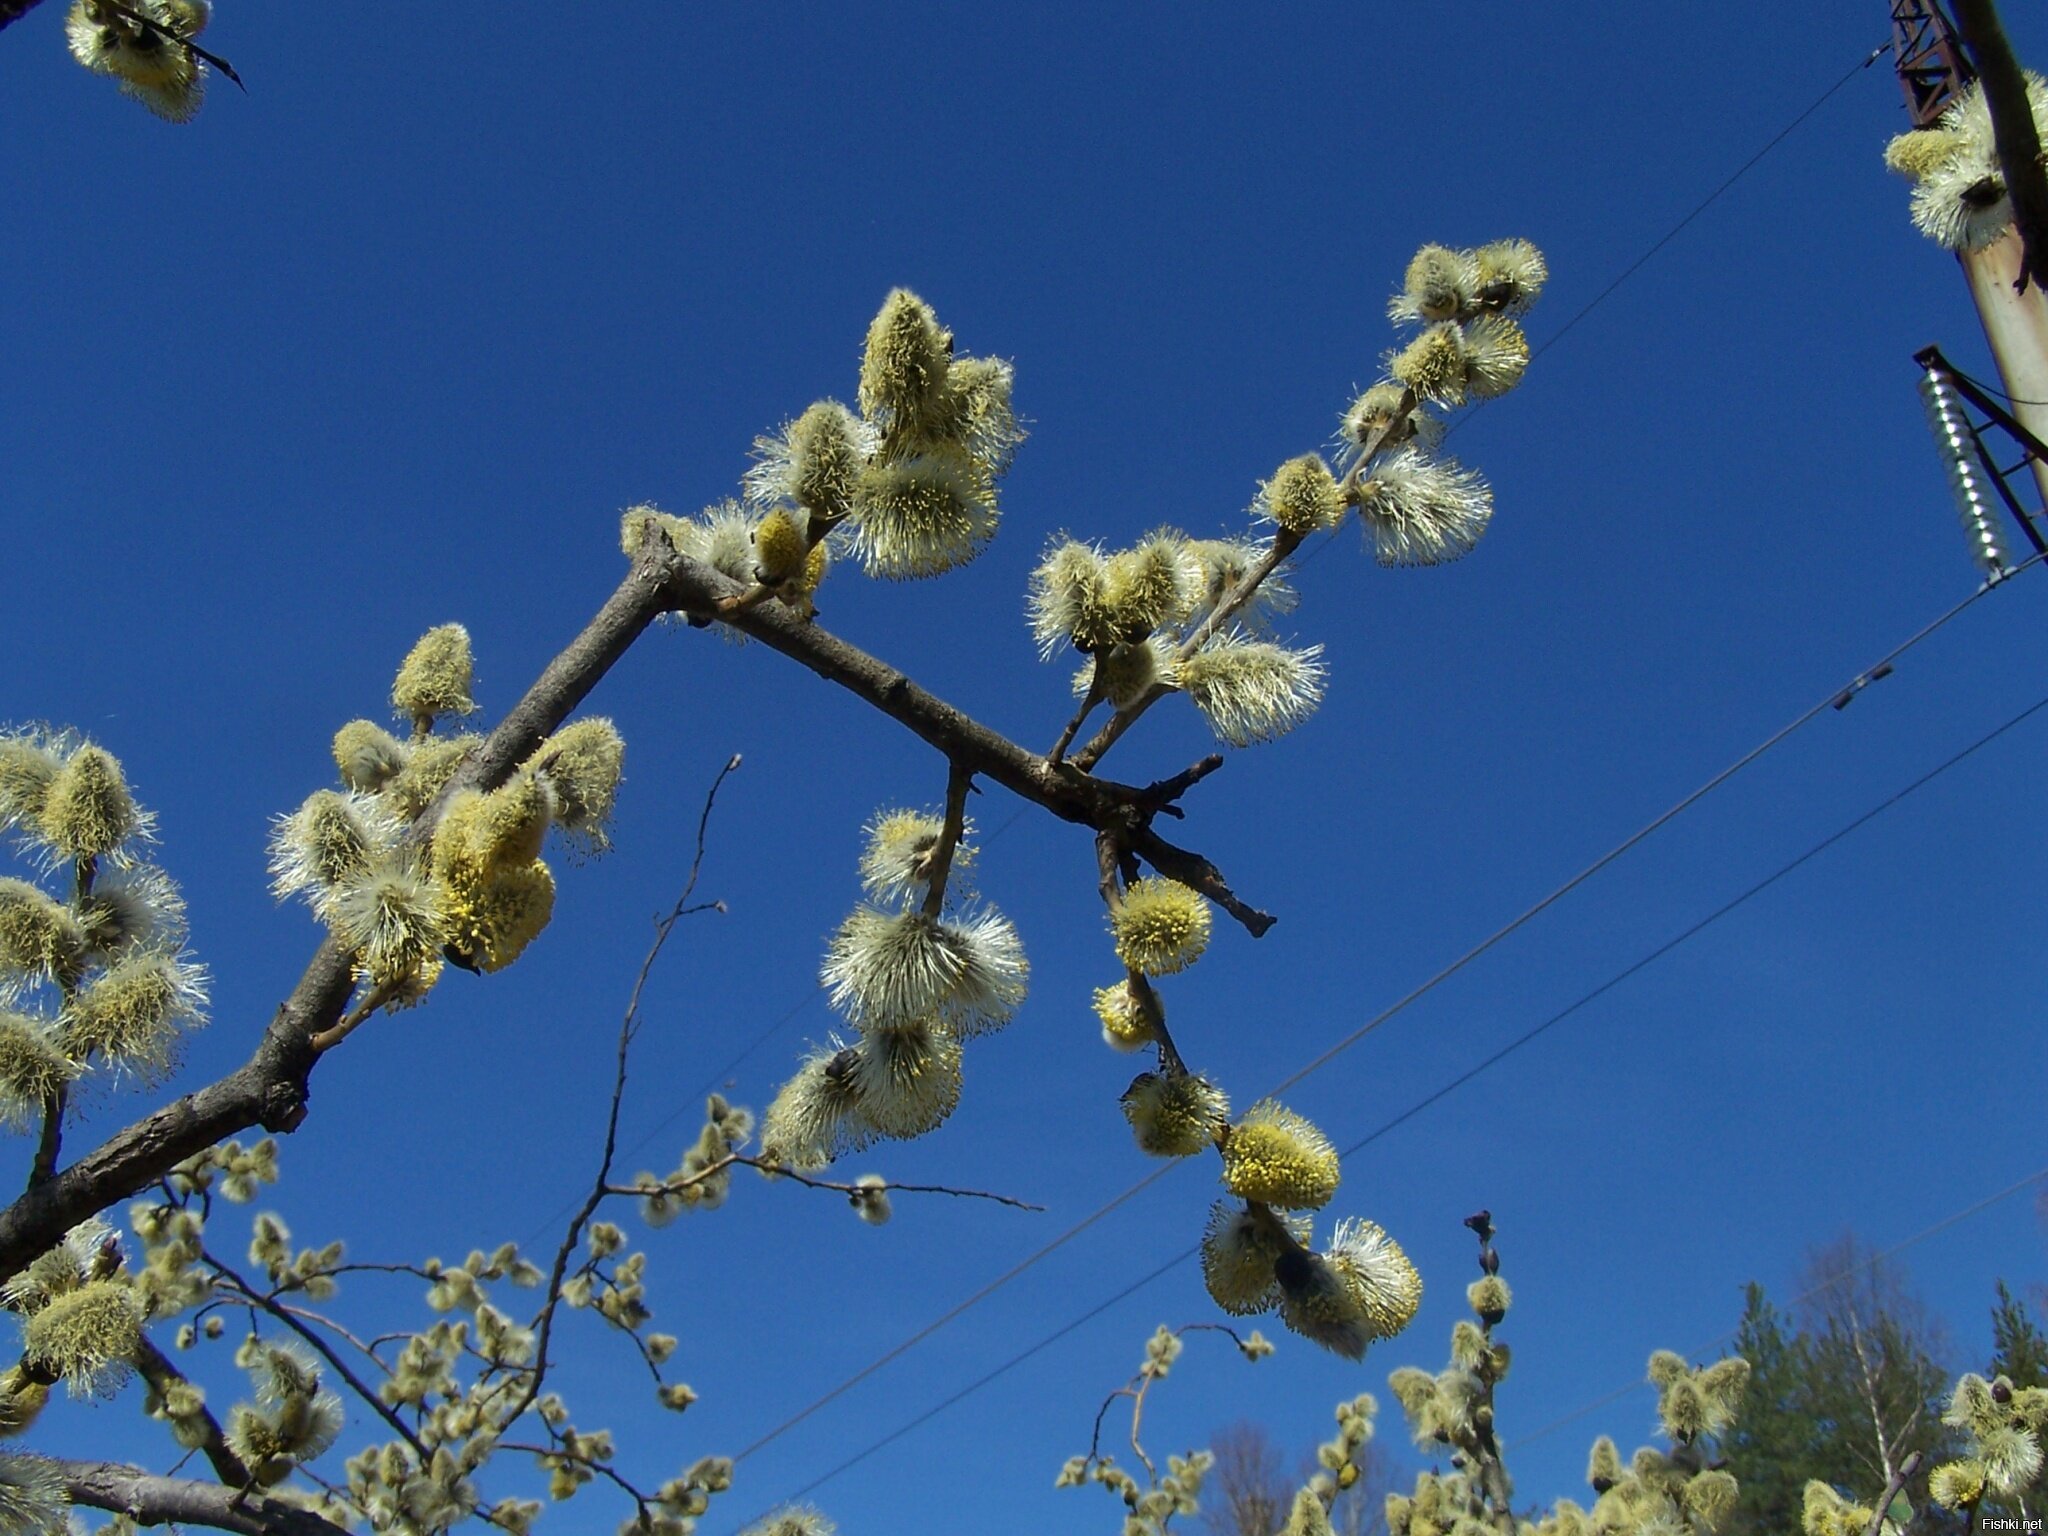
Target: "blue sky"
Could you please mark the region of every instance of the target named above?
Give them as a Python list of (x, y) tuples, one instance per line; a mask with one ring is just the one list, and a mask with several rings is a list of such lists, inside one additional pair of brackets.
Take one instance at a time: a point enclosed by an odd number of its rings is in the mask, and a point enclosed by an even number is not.
[[(216, 999), (182, 1081), (194, 1086), (241, 1061), (317, 937), (265, 892), (266, 819), (328, 781), (332, 729), (382, 707), (397, 658), (432, 623), (470, 626), (487, 718), (506, 707), (617, 581), (616, 512), (643, 499), (686, 513), (734, 491), (752, 440), (821, 395), (851, 396), (864, 326), (891, 285), (916, 288), (971, 351), (1013, 357), (1031, 433), (1005, 486), (1003, 533), (978, 563), (934, 583), (829, 582), (823, 622), (1040, 751), (1065, 718), (1066, 671), (1037, 663), (1022, 616), (1023, 581), (1051, 532), (1122, 542), (1164, 521), (1204, 535), (1241, 527), (1257, 479), (1320, 442), (1393, 339), (1382, 310), (1416, 244), (1528, 236), (1555, 274), (1528, 326), (1539, 345), (1887, 33), (1881, 4), (1795, 7), (1736, 37), (1718, 12), (1675, 7), (1231, 8), (351, 7), (345, 23), (224, 0), (209, 39), (250, 81), (172, 130), (69, 63), (54, 0), (1, 37), (0, 520), (10, 543), (0, 718), (71, 722), (119, 753), (160, 820)], [(1183, 833), (1282, 921), (1258, 942), (1231, 927), (1167, 997), (1184, 1051), (1247, 1104), (1975, 587), (1918, 406), (1911, 351), (1932, 340), (1979, 374), (1989, 363), (1953, 259), (1915, 235), (1879, 151), (1905, 120), (1886, 60), (1858, 76), (1453, 440), (1496, 487), (1498, 517), (1471, 559), (1436, 571), (1380, 571), (1351, 530), (1307, 552), (1295, 633), (1328, 648), (1330, 697), (1308, 727), (1232, 760), (1190, 798)], [(1332, 1212), (1373, 1217), (1409, 1247), (1429, 1287), (1418, 1323), (1354, 1367), (1289, 1336), (1256, 1368), (1197, 1347), (1147, 1416), (1160, 1449), (1251, 1415), (1306, 1451), (1338, 1398), (1383, 1386), (1396, 1364), (1438, 1365), (1472, 1265), (1466, 1213), (1490, 1205), (1517, 1300), (1499, 1419), (1510, 1441), (1635, 1379), (1653, 1347), (1696, 1351), (1733, 1326), (1748, 1279), (1786, 1296), (1805, 1249), (1846, 1229), (1889, 1246), (2041, 1167), (2039, 717), (1351, 1161)], [(685, 927), (654, 980), (625, 1126), (634, 1167), (667, 1168), (694, 1131), (698, 1090), (779, 1019), (731, 1090), (757, 1106), (833, 1020), (813, 990), (823, 939), (855, 901), (859, 824), (880, 805), (937, 803), (945, 768), (924, 746), (774, 655), (681, 629), (649, 635), (593, 697), (630, 742), (615, 854), (562, 875), (555, 925), (510, 973), (448, 979), (430, 1008), (373, 1023), (324, 1066), (274, 1202), (299, 1237), (393, 1260), (529, 1237), (589, 1176), (618, 1013), (657, 911), (682, 880), (704, 786), (735, 750), (703, 882), (731, 911)], [(1021, 927), (1034, 995), (1009, 1031), (972, 1047), (962, 1109), (936, 1136), (867, 1153), (849, 1171), (1004, 1189), (1047, 1213), (908, 1196), (876, 1231), (824, 1196), (742, 1180), (729, 1207), (651, 1235), (651, 1300), (702, 1400), (681, 1420), (658, 1412), (609, 1338), (580, 1335), (565, 1380), (580, 1423), (614, 1427), (647, 1480), (746, 1445), (1148, 1171), (1115, 1106), (1134, 1065), (1099, 1045), (1086, 997), (1113, 974), (1084, 836), (1032, 816), (985, 842), (980, 887)], [(1354, 1141), (2048, 691), (2048, 579), (2031, 572), (1289, 1095), (1342, 1145)], [(1215, 1315), (1185, 1265), (818, 1492), (846, 1532), (1114, 1528), (1109, 1500), (1050, 1486), (1154, 1324)], [(754, 1457), (705, 1530), (731, 1528), (1195, 1241), (1213, 1192), (1211, 1164), (1190, 1164)], [(1954, 1336), (1954, 1367), (1981, 1365), (1994, 1278), (2042, 1279), (2042, 1231), (2024, 1192), (1901, 1255)], [(1576, 1496), (1590, 1436), (1649, 1438), (1646, 1390), (1514, 1453), (1523, 1497)], [(165, 1440), (123, 1403), (51, 1410), (40, 1447), (169, 1461)], [(1142, 781), (1208, 750), (1193, 711), (1160, 708), (1108, 765)], [(589, 1494), (551, 1516), (561, 1530), (610, 1530), (620, 1513)], [(375, 1318), (426, 1317), (405, 1291), (345, 1290)], [(2021, 53), (2048, 60), (2048, 22), (2012, 6)], [(996, 790), (975, 807), (985, 833), (1013, 813)], [(102, 1130), (141, 1105), (117, 1095), (92, 1110)]]

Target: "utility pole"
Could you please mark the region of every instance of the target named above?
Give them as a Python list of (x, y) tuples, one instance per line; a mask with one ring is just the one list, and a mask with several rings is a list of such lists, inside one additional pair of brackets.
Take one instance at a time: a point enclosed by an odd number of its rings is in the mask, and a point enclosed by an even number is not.
[[(2048, 297), (2036, 283), (2021, 292), (2015, 287), (2025, 258), (2019, 229), (2012, 227), (1989, 246), (1957, 254), (2015, 418), (2035, 437), (2048, 442)], [(1954, 27), (1935, 0), (1890, 0), (1894, 61), (1914, 128), (1929, 128), (1974, 76)], [(2048, 506), (2048, 463), (2037, 456), (2030, 465), (2044, 506)]]

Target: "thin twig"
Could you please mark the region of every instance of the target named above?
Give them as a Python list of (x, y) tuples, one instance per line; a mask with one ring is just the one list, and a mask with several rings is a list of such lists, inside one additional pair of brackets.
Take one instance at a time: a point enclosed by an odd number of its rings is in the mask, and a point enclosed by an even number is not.
[(1916, 1450), (1904, 1458), (1893, 1472), (1875, 1509), (1865, 1536), (1880, 1536), (1892, 1504), (1918, 1470), (1924, 1458), (1924, 1453)]
[(419, 1458), (419, 1465), (424, 1468), (431, 1459), (431, 1452), (397, 1413), (339, 1357), (320, 1335), (268, 1295), (257, 1290), (242, 1276), (203, 1248), (200, 1257), (217, 1275), (225, 1279), (256, 1308), (274, 1317), (302, 1339), (326, 1360), (345, 1384), (404, 1440)]
[(1071, 716), (1045, 759), (1050, 766), (1059, 767), (1065, 752), (1087, 718), (1105, 697), (1102, 675), (1103, 661), (1107, 648), (1100, 648), (1090, 652), (1092, 669), (1089, 684), (1075, 713)]
[(943, 819), (938, 841), (928, 856), (928, 887), (922, 908), (924, 916), (937, 920), (943, 910), (948, 884), (956, 850), (965, 830), (965, 803), (972, 784), (972, 773), (958, 764), (949, 764), (948, 784)]
[(1017, 1198), (993, 1192), (950, 1186), (888, 1182), (860, 1184), (824, 1180), (808, 1176), (785, 1165), (759, 1156), (734, 1152), (725, 1154), (697, 1172), (657, 1183), (612, 1184), (605, 1187), (606, 1195), (637, 1198), (676, 1194), (702, 1184), (738, 1166), (750, 1167), (774, 1178), (786, 1178), (805, 1187), (836, 1192), (852, 1197), (859, 1193), (890, 1192), (934, 1194), (986, 1200), (1026, 1211), (1043, 1212), (1046, 1207)]
[(211, 65), (247, 94), (248, 88), (236, 70), (223, 58), (208, 51), (165, 25), (117, 0), (98, 0), (106, 7)]
[(534, 1363), (522, 1391), (502, 1422), (510, 1424), (523, 1414), (539, 1394), (549, 1366), (548, 1351), (568, 1263), (587, 1222), (607, 1196), (617, 1147), (618, 1126), (624, 1093), (630, 1047), (638, 1029), (641, 998), (653, 967), (676, 923), (690, 910), (689, 901), (701, 874), (709, 820), (719, 790), (727, 777), (741, 766), (741, 756), (735, 753), (719, 771), (706, 795), (698, 823), (694, 857), (683, 889), (671, 910), (655, 924), (655, 937), (633, 983), (618, 1034), (613, 1084), (599, 1166), (589, 1192), (569, 1222), (550, 1269), (545, 1301), (535, 1325)]

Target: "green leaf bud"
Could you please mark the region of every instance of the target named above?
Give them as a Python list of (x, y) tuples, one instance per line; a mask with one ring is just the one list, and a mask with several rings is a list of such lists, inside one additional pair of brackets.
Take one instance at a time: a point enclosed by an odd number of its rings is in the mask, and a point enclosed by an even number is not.
[(1262, 483), (1254, 509), (1256, 514), (1299, 536), (1336, 525), (1345, 510), (1335, 479), (1327, 463), (1317, 454), (1307, 454), (1284, 462), (1269, 481)]
[(1154, 1156), (1179, 1157), (1194, 1155), (1213, 1143), (1228, 1124), (1229, 1102), (1220, 1088), (1205, 1078), (1184, 1072), (1169, 1074), (1144, 1073), (1132, 1081), (1120, 1101), (1140, 1149)]
[(42, 836), (56, 853), (68, 859), (91, 860), (112, 853), (132, 834), (145, 828), (128, 790), (118, 760), (98, 746), (86, 745), (75, 751), (50, 782), (41, 807), (40, 826)]
[(1317, 1209), (1327, 1203), (1339, 1185), (1339, 1157), (1327, 1138), (1309, 1121), (1269, 1098), (1252, 1106), (1232, 1129), (1223, 1147), (1223, 1183), (1238, 1197), (1288, 1209)]
[(333, 756), (343, 782), (351, 789), (372, 794), (379, 792), (403, 771), (409, 755), (405, 744), (371, 721), (359, 719), (347, 723), (337, 731), (333, 743)]
[(1125, 890), (1109, 921), (1118, 957), (1128, 968), (1152, 977), (1179, 972), (1199, 958), (1209, 941), (1212, 919), (1206, 900), (1190, 887), (1160, 876), (1137, 879)]
[(411, 721), (417, 735), (427, 735), (438, 715), (474, 713), (477, 706), (472, 698), (473, 662), (470, 635), (461, 624), (447, 624), (428, 630), (405, 657), (394, 680), (391, 703), (400, 716)]

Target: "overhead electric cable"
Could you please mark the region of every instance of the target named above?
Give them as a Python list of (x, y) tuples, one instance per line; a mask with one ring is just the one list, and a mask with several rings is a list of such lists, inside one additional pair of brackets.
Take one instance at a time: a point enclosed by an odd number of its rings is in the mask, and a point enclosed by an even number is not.
[[(1844, 688), (1829, 691), (1818, 702), (1521, 913), (1277, 1084), (1269, 1093), (1276, 1095), (1295, 1085), (1353, 1046), (1538, 916), (1822, 714), (1833, 709), (1845, 693), (1851, 694), (1891, 669), (1896, 661), (1992, 591), (2003, 589), (2012, 578), (2044, 558), (2039, 554), (2013, 568), (2006, 580), (1980, 587), (1896, 646)], [(1160, 1179), (1177, 1164), (1168, 1161), (1151, 1172), (749, 1444), (734, 1456), (735, 1462), (746, 1459), (979, 1304)]]
[[(1341, 1156), (1350, 1157), (1457, 1090), (1595, 1000), (1708, 928), (2047, 707), (2046, 695), (1891, 794), (1711, 912), (1417, 1102), (1342, 1149)], [(801, 1498), (923, 1425), (1199, 1253), (1199, 1244), (1186, 1248), (969, 1383), (796, 1490), (789, 1498)], [(1948, 1217), (1874, 1257), (1870, 1264), (1900, 1252), (2048, 1175), (2047, 1168)], [(1509, 1449), (1536, 1439), (1625, 1395), (1639, 1383), (1633, 1383), (1515, 1442)], [(1142, 1184), (1148, 1184), (1179, 1163), (1168, 1163)], [(1824, 1286), (1793, 1299), (1794, 1306)], [(1729, 1334), (1705, 1347), (1716, 1348)]]

